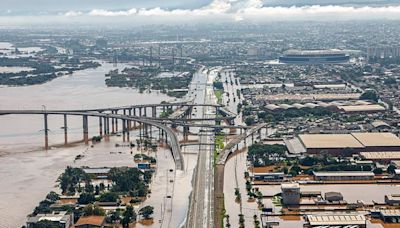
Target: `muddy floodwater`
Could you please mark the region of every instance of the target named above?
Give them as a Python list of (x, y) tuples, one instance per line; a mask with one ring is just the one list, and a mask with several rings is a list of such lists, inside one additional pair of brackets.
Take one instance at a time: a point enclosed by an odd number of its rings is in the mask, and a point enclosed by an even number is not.
[[(110, 142), (96, 144), (93, 148), (79, 144), (73, 147), (65, 148), (53, 148), (47, 152), (42, 150), (44, 143), (42, 116), (26, 115), (28, 116), (7, 115), (9, 116), (0, 116), (0, 178), (1, 182), (0, 195), (0, 215), (1, 227), (19, 227), (25, 223), (26, 217), (45, 196), (48, 192), (55, 189), (56, 179), (67, 165), (114, 166), (134, 166), (132, 156), (128, 148), (116, 149), (114, 143), (122, 141), (121, 137), (111, 137)], [(71, 75), (58, 78), (50, 82), (40, 85), (21, 87), (0, 87), (0, 109), (75, 109), (108, 107), (137, 104), (152, 103), (159, 103), (163, 101), (171, 101), (175, 99), (157, 92), (145, 92), (141, 94), (136, 89), (120, 88), (106, 88), (104, 81), (105, 74), (114, 67), (108, 63), (102, 63), (101, 67), (77, 72)], [(167, 223), (175, 226), (184, 220), (190, 187), (191, 173), (196, 161), (196, 156), (185, 156), (186, 166), (186, 171), (177, 171), (167, 177), (166, 170), (175, 166), (172, 157), (167, 151), (160, 149), (157, 155), (161, 162), (152, 185), (155, 189), (146, 203), (150, 204), (154, 203), (156, 217), (161, 213), (161, 204), (166, 194), (174, 194), (174, 201), (166, 206), (169, 218)], [(49, 141), (50, 145), (63, 143), (63, 117), (49, 115)], [(72, 116), (68, 121), (68, 141), (82, 140), (82, 118)], [(98, 135), (98, 119), (89, 118), (89, 136)], [(188, 192), (181, 193), (179, 188), (171, 188), (175, 185), (182, 186), (188, 186)], [(86, 154), (83, 159), (74, 163), (74, 157), (79, 154)], [(172, 186), (165, 186), (167, 178), (176, 178), (175, 182), (169, 182)], [(176, 206), (182, 206), (182, 210), (171, 210)], [(119, 64), (117, 68), (122, 69), (128, 65)], [(160, 227), (159, 220), (153, 227)], [(132, 140), (135, 136), (135, 132), (131, 132)], [(168, 188), (165, 192), (160, 190)], [(111, 154), (109, 152), (121, 152)]]

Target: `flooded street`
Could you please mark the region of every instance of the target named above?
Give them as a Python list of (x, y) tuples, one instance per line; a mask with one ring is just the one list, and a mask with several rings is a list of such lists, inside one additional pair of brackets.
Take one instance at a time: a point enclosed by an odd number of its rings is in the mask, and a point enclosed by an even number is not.
[[(41, 116), (21, 116), (12, 115), (0, 117), (0, 167), (0, 177), (2, 184), (0, 191), (1, 202), (0, 207), (0, 221), (2, 221), (2, 227), (18, 227), (25, 223), (26, 217), (45, 196), (48, 192), (55, 188), (57, 178), (67, 165), (79, 166), (83, 165), (96, 166), (134, 166), (133, 160), (128, 147), (117, 149), (122, 154), (110, 154), (111, 151), (115, 151), (115, 142), (122, 142), (122, 137), (111, 137), (110, 142), (97, 144), (92, 148), (82, 145), (66, 148), (52, 149), (46, 152), (41, 149), (44, 145), (43, 126), (43, 120)], [(0, 87), (0, 109), (42, 109), (43, 104), (48, 109), (73, 109), (107, 107), (136, 104), (151, 103), (171, 100), (173, 99), (157, 92), (140, 94), (136, 89), (118, 88), (107, 88), (104, 83), (104, 74), (113, 68), (111, 64), (105, 63), (100, 68), (77, 72), (72, 75), (58, 78), (46, 84), (23, 87)], [(49, 137), (50, 145), (58, 144), (63, 142), (62, 116), (49, 116)], [(69, 127), (68, 131), (69, 141), (82, 140), (82, 118), (72, 117), (67, 119)], [(160, 150), (161, 158), (160, 172), (156, 174), (153, 185), (156, 189), (161, 181), (163, 184), (162, 171), (174, 166), (172, 158), (168, 151)], [(98, 135), (98, 120), (89, 118), (89, 136)], [(155, 191), (148, 203), (161, 201), (165, 194), (156, 194), (160, 191)], [(74, 164), (74, 156), (85, 153), (85, 158)], [(187, 179), (185, 175), (177, 173), (177, 179)], [(184, 201), (188, 196), (184, 195), (176, 200)], [(155, 216), (159, 213), (159, 207), (155, 204)], [(184, 213), (180, 213), (180, 222), (184, 220)], [(127, 65), (119, 64), (117, 68), (122, 69)]]

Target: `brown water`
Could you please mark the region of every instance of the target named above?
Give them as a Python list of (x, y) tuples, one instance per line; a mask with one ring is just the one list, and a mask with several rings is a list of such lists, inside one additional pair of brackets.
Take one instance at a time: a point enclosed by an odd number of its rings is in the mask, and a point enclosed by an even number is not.
[[(129, 152), (124, 150), (124, 154), (110, 156), (109, 152), (114, 150), (114, 142), (122, 140), (116, 137), (109, 143), (101, 143), (92, 148), (81, 145), (70, 148), (53, 149), (46, 152), (41, 150), (44, 141), (43, 132), (43, 119), (39, 116), (24, 116), (8, 115), (10, 116), (0, 116), (0, 178), (1, 182), (0, 195), (0, 227), (18, 227), (24, 224), (26, 217), (54, 186), (57, 178), (67, 165), (74, 165), (74, 157), (78, 154), (86, 153), (85, 164), (96, 166), (107, 166), (132, 165), (132, 161), (127, 158)], [(0, 109), (41, 109), (43, 104), (48, 109), (72, 109), (106, 107), (125, 105), (149, 103), (158, 103), (164, 100), (172, 99), (156, 92), (140, 94), (135, 89), (117, 88), (107, 88), (104, 83), (104, 74), (114, 67), (110, 64), (104, 62), (102, 67), (77, 72), (72, 75), (58, 78), (46, 84), (23, 87), (0, 87)], [(49, 121), (50, 132), (49, 137), (50, 144), (63, 143), (62, 117), (50, 116)], [(82, 139), (82, 119), (78, 117), (72, 117), (68, 119), (69, 129), (69, 141)], [(97, 119), (89, 120), (89, 135), (97, 135)], [(165, 163), (167, 168), (173, 162), (170, 158), (166, 157)], [(127, 65), (119, 65), (118, 68), (122, 69)], [(159, 197), (155, 194), (155, 199)]]

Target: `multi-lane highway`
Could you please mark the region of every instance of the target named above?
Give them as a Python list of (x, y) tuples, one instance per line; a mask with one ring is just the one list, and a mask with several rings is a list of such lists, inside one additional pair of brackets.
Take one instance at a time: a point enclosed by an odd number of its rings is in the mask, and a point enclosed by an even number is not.
[[(203, 133), (199, 135), (199, 139), (198, 160), (192, 183), (193, 183), (193, 190), (191, 196), (191, 200), (186, 227), (213, 227), (213, 177), (214, 172), (213, 167), (214, 138), (215, 136), (212, 128), (202, 127), (198, 131)], [(212, 104), (216, 104), (216, 100), (214, 94), (212, 85), (216, 72), (212, 71), (208, 75), (204, 70), (201, 74), (197, 75), (198, 79), (195, 83), (196, 92), (195, 97), (195, 103)], [(215, 125), (215, 120), (206, 120), (209, 119), (215, 118), (216, 115), (215, 108), (209, 106), (198, 108), (195, 113), (196, 118), (201, 118), (206, 119), (201, 122), (202, 125)]]

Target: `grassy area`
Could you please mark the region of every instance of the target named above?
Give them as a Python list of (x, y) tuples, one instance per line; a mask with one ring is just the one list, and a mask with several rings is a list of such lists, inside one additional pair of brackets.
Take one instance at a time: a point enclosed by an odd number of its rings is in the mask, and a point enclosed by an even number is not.
[(219, 90), (215, 90), (215, 95), (217, 99), (217, 101), (219, 104), (223, 102), (222, 101), (223, 90), (217, 89)]
[(225, 136), (221, 134), (220, 135), (216, 135), (215, 138), (215, 148), (213, 157), (214, 161), (214, 166), (216, 163), (216, 161), (220, 151), (224, 149), (224, 138)]

